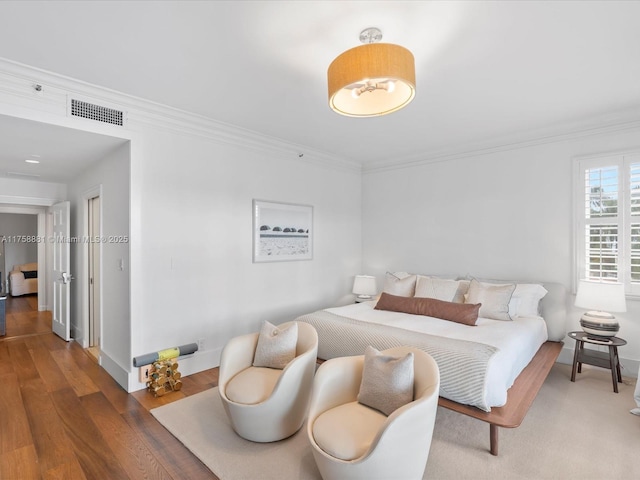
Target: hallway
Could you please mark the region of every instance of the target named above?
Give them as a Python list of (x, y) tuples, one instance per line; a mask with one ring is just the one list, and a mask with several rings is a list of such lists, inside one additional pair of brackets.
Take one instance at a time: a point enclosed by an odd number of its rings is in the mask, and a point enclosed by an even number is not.
[(7, 338), (28, 335), (32, 335), (51, 332), (51, 311), (38, 311), (38, 299), (37, 294), (31, 294), (15, 297), (7, 296), (6, 301), (6, 336), (0, 338)]

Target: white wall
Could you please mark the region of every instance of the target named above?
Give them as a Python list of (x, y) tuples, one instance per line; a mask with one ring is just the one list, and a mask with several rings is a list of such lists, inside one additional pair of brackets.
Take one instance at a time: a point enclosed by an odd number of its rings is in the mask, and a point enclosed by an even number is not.
[[(427, 274), (453, 274), (506, 279), (535, 280), (562, 283), (571, 291), (573, 278), (573, 257), (572, 164), (576, 156), (640, 148), (640, 130), (636, 130), (582, 137), (543, 144), (463, 157), (446, 161), (384, 171), (368, 172), (363, 175), (363, 272), (378, 276), (381, 283), (385, 271), (408, 271)], [(628, 340), (628, 345), (619, 349), (626, 375), (637, 376), (640, 348), (640, 301), (628, 300), (628, 313), (616, 315), (621, 325), (620, 336)], [(581, 311), (571, 307), (567, 320), (567, 331), (578, 330)], [(575, 341), (566, 339), (562, 361), (570, 361)], [(572, 306), (573, 296), (567, 300)]]
[[(22, 214), (0, 213), (0, 236), (8, 237), (6, 239), (4, 253), (4, 266), (0, 261), (0, 271), (2, 274), (1, 285), (6, 285), (8, 274), (14, 266), (26, 263), (37, 262), (37, 237), (38, 233), (37, 224), (37, 216), (32, 214)], [(34, 241), (22, 240), (25, 236), (30, 237)]]
[[(211, 139), (155, 129), (144, 133), (144, 153), (138, 158), (134, 155), (132, 187), (140, 204), (134, 203), (132, 225), (140, 225), (140, 244), (132, 243), (133, 274), (132, 279), (132, 302), (134, 309), (133, 356), (203, 340), (205, 349), (180, 364), (183, 373), (218, 364), (221, 349), (231, 337), (258, 329), (262, 320), (280, 323), (315, 309), (349, 301), (353, 275), (360, 272), (360, 237), (361, 173), (311, 163), (292, 154), (288, 156), (218, 143)], [(252, 199), (312, 205), (314, 210), (314, 251), (312, 260), (253, 264), (252, 259)]]
[[(130, 310), (130, 264), (128, 239), (130, 235), (129, 219), (130, 205), (129, 196), (130, 160), (130, 148), (127, 142), (86, 170), (69, 185), (69, 199), (71, 203), (71, 236), (80, 239), (87, 238), (87, 199), (99, 194), (101, 202), (101, 233), (104, 240), (100, 242), (101, 258), (101, 364), (122, 384), (127, 385), (128, 380), (123, 374), (129, 367), (131, 359)], [(71, 285), (72, 304), (71, 308), (72, 338), (88, 347), (88, 307), (87, 301), (88, 278), (88, 243), (81, 241), (71, 244), (71, 270), (75, 278)], [(124, 268), (120, 269), (121, 261)]]

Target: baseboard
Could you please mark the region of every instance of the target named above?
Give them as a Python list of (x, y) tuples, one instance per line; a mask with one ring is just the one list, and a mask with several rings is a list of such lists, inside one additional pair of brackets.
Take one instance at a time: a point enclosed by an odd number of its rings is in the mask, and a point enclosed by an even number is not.
[(129, 373), (120, 365), (105, 352), (102, 349), (100, 352), (100, 364), (122, 388), (129, 392), (132, 391), (128, 389)]

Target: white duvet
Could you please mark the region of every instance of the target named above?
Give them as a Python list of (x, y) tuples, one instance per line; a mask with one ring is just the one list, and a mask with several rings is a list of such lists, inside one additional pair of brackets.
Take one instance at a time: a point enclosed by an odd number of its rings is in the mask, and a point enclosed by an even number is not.
[(516, 317), (511, 321), (501, 321), (483, 318), (479, 318), (475, 327), (436, 318), (374, 309), (376, 302), (372, 301), (325, 309), (327, 312), (365, 322), (384, 325), (427, 334), (486, 344), (496, 347), (498, 351), (489, 362), (486, 384), (486, 401), (489, 407), (499, 407), (506, 403), (508, 390), (522, 370), (526, 367), (543, 343), (548, 340), (546, 322), (540, 317)]

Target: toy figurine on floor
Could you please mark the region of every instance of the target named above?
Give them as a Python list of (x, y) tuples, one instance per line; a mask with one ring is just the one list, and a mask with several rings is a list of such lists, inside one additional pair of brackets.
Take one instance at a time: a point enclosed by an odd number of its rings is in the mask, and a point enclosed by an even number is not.
[(640, 369), (639, 367), (638, 378), (635, 389), (634, 398), (637, 405), (637, 407), (630, 410), (630, 413), (640, 416)]

